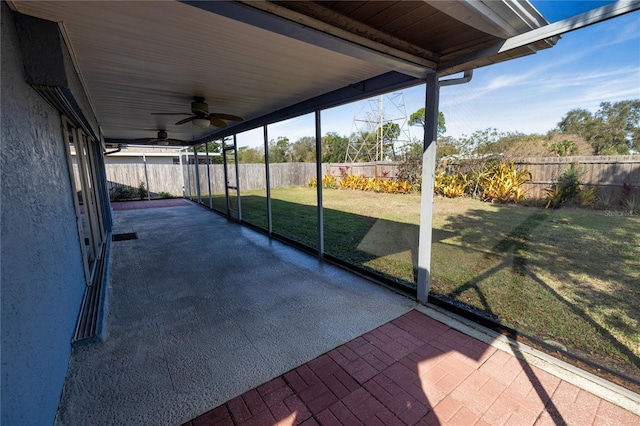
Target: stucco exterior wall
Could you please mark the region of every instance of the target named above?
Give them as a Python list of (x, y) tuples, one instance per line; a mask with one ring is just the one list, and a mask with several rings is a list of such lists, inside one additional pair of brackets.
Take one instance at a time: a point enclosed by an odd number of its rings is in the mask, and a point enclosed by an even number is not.
[(59, 114), (25, 83), (22, 59), (11, 10), (2, 2), (1, 49), (2, 53), (1, 142), (1, 261), (0, 272), (1, 286), (2, 382), (1, 423), (8, 425), (36, 425), (53, 424), (71, 353), (71, 341), (85, 286), (83, 268), (69, 176)]

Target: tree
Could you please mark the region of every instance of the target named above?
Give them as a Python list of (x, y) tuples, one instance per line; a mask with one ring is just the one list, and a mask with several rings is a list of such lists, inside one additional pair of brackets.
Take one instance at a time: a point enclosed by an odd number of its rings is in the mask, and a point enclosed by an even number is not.
[(592, 146), (596, 155), (628, 154), (631, 150), (640, 151), (640, 100), (628, 100), (613, 103), (607, 102), (602, 102), (597, 112), (592, 115), (589, 111), (582, 109), (576, 109), (569, 111), (565, 117), (557, 125), (559, 132), (577, 134), (585, 138)]
[(396, 161), (395, 142), (400, 135), (401, 131), (400, 126), (394, 122), (389, 122), (384, 124), (376, 130), (378, 138), (378, 140), (382, 139), (383, 147), (381, 156), (383, 159), (390, 158)]
[(545, 144), (549, 151), (561, 157), (566, 156), (575, 155), (579, 155), (579, 150), (578, 146), (575, 141), (569, 140), (561, 140), (550, 143)]
[(487, 136), (482, 137), (477, 140), (477, 144), (474, 153), (479, 154), (494, 154), (499, 155), (504, 154), (519, 143), (539, 139), (540, 135), (528, 135), (517, 132), (497, 132), (496, 129), (488, 129), (482, 132), (475, 132), (474, 135), (486, 134)]
[(322, 139), (322, 162), (336, 163), (343, 162), (345, 159), (350, 139), (345, 136), (341, 136), (334, 132), (328, 132)]
[(302, 137), (292, 144), (290, 150), (290, 157), (293, 162), (315, 162), (316, 150), (316, 146), (315, 137), (307, 136)]
[(347, 158), (345, 149), (345, 162), (351, 161), (360, 162), (376, 161), (376, 153), (377, 133), (375, 132), (359, 131), (361, 132), (352, 133), (348, 141), (347, 147), (353, 148), (349, 152), (349, 157)]
[[(425, 108), (421, 108), (416, 111), (410, 115), (409, 121), (409, 125), (414, 126), (420, 126), (424, 128), (425, 124)], [(438, 140), (446, 131), (446, 127), (444, 114), (440, 111), (438, 114), (438, 125), (437, 134)]]
[(594, 133), (590, 141), (596, 152), (616, 154), (628, 154), (631, 149), (640, 150), (640, 141), (638, 137), (640, 134), (640, 99), (632, 101), (623, 101), (614, 103), (604, 102), (600, 104), (600, 109), (594, 114), (594, 123), (592, 130)]
[(593, 117), (590, 112), (584, 109), (574, 109), (569, 111), (565, 117), (558, 123), (557, 127), (561, 133), (570, 134), (576, 134), (586, 138), (593, 121)]
[(200, 152), (209, 152), (209, 158), (211, 164), (223, 164), (223, 159), (221, 153), (221, 140), (216, 140), (208, 143), (209, 144), (204, 144), (199, 147), (197, 151)]
[(436, 161), (440, 160), (443, 157), (460, 154), (460, 150), (458, 147), (455, 139), (451, 137), (441, 137), (438, 141), (436, 148)]
[(288, 161), (290, 152), (290, 147), (289, 138), (280, 136), (275, 141), (271, 140), (268, 145), (269, 149), (269, 163), (283, 163)]
[(264, 163), (264, 156), (263, 151), (256, 148), (249, 148), (248, 146), (238, 147), (238, 162), (246, 164), (251, 163)]

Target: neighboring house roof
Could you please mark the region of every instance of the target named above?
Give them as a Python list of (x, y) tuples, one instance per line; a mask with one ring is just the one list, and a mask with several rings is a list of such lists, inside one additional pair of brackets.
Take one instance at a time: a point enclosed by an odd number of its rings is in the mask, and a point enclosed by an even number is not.
[[(209, 110), (242, 116), (246, 119), (281, 119), (307, 110), (341, 103), (418, 83), (430, 72), (446, 75), (530, 54), (553, 45), (558, 37), (537, 40), (503, 52), (499, 49), (510, 38), (547, 25), (546, 21), (528, 1), (471, 1), (287, 1), (185, 2), (171, 1), (149, 2), (71, 2), (14, 0), (10, 3), (18, 12), (59, 23), (106, 141), (132, 142), (138, 138), (152, 138), (158, 129), (166, 130), (170, 137), (194, 143), (215, 135), (215, 128), (197, 128), (191, 125), (175, 126), (180, 116), (150, 115), (154, 112), (189, 113), (193, 96), (203, 96), (209, 104)], [(280, 110), (280, 115), (268, 115)]]

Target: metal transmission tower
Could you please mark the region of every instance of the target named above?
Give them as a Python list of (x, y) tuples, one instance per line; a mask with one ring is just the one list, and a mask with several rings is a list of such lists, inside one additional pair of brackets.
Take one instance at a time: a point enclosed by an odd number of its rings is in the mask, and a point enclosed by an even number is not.
[(345, 162), (396, 160), (401, 157), (411, 141), (410, 128), (402, 91), (381, 95), (375, 98), (368, 99), (366, 104), (361, 104), (360, 110), (354, 115), (351, 134), (345, 158)]

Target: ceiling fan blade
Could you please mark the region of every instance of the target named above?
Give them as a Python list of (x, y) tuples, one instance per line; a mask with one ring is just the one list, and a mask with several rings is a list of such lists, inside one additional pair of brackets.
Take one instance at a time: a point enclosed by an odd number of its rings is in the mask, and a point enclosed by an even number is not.
[(237, 121), (245, 121), (242, 117), (230, 114), (218, 113), (211, 113), (210, 116), (213, 117), (226, 120)]
[(207, 115), (208, 113), (208, 108), (202, 108), (192, 107), (192, 113), (196, 115)]
[(149, 113), (152, 115), (190, 115), (192, 114), (186, 113)]
[(148, 142), (156, 140), (156, 138), (137, 138), (133, 140), (143, 142)]
[(196, 117), (193, 116), (186, 118), (179, 121), (174, 124), (176, 125), (180, 125), (191, 121), (195, 118), (198, 118)]
[(228, 127), (228, 125), (224, 120), (212, 116), (210, 119), (211, 124), (219, 128), (224, 128)]

